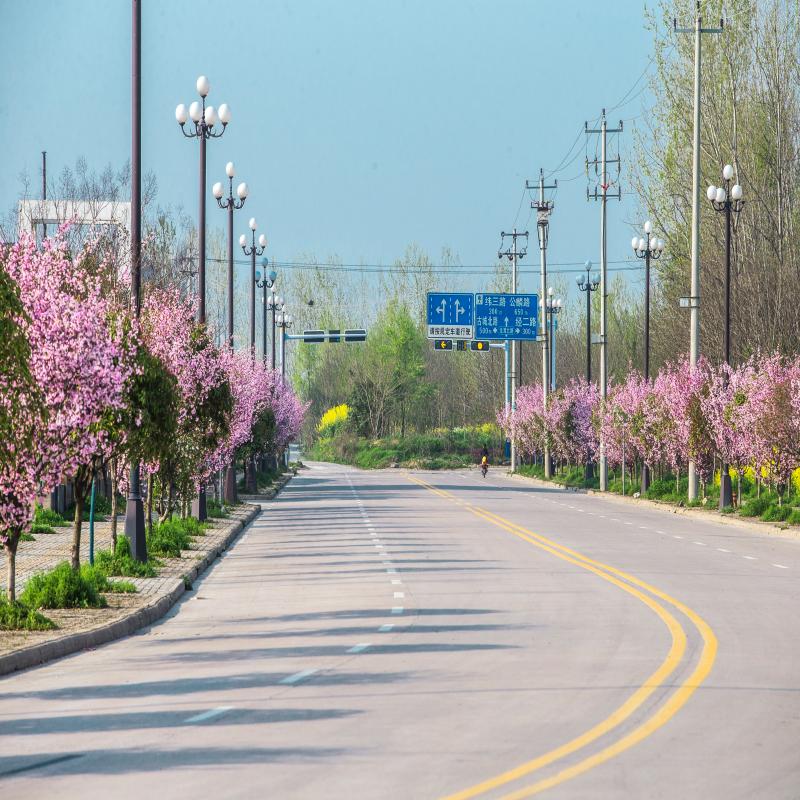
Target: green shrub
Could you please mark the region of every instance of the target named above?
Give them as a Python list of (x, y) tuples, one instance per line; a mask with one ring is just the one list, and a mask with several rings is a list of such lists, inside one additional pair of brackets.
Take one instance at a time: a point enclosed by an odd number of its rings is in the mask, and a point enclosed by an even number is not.
[(765, 513), (768, 508), (771, 504), (770, 498), (763, 494), (761, 497), (755, 497), (748, 500), (741, 506), (740, 513), (744, 516), (753, 517), (760, 516)]
[(103, 607), (107, 605), (98, 588), (98, 572), (91, 567), (77, 571), (73, 570), (68, 562), (62, 562), (49, 572), (37, 574), (30, 578), (19, 600), (25, 605), (33, 609), (48, 608)]
[(31, 526), (30, 534), (53, 534), (57, 532), (54, 529), (48, 525), (34, 522)]
[(189, 517), (185, 519), (169, 519), (154, 527), (152, 533), (147, 540), (148, 552), (156, 555), (168, 557), (180, 557), (181, 551), (189, 549), (193, 536), (204, 536), (204, 526), (195, 519)]
[(787, 505), (778, 506), (777, 503), (772, 503), (761, 515), (761, 519), (768, 522), (785, 521), (791, 516), (793, 510), (791, 506)]
[(229, 516), (228, 510), (223, 510), (220, 503), (214, 500), (209, 500), (207, 503), (207, 515), (209, 518), (216, 519), (225, 518)]
[(41, 505), (37, 503), (35, 510), (33, 524), (39, 524), (49, 526), (60, 526), (69, 525), (68, 521), (57, 512), (50, 509), (46, 509)]
[(793, 508), (791, 513), (787, 520), (790, 524), (795, 525), (800, 525), (800, 509)]
[(138, 562), (131, 557), (129, 540), (124, 536), (119, 536), (117, 540), (115, 551), (103, 550), (96, 554), (95, 567), (106, 576), (147, 577), (156, 577), (156, 568), (160, 563), (155, 559), (150, 559), (146, 562)]
[(35, 541), (35, 537), (28, 532), (24, 532), (20, 535), (19, 542), (26, 542)]
[(9, 603), (5, 598), (0, 598), (0, 630), (17, 630), (40, 631), (51, 630), (57, 627), (52, 621), (35, 610), (20, 602)]

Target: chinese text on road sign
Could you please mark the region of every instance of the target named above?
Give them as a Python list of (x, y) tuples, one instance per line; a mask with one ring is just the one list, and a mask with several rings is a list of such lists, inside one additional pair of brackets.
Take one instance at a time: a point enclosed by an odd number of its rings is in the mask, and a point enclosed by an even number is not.
[(512, 340), (533, 340), (537, 339), (538, 317), (538, 296), (534, 294), (494, 294), (480, 293), (475, 295), (475, 338), (489, 340), (505, 339)]
[(451, 293), (429, 292), (427, 296), (427, 338), (443, 338), (468, 340), (473, 338), (474, 330), (474, 295), (470, 293)]

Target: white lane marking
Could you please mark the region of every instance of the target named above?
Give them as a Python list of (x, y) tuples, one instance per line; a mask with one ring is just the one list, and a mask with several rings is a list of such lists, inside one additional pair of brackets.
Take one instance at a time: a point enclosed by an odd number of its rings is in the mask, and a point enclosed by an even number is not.
[(405, 595), (404, 592), (399, 591), (395, 591), (397, 592), (394, 592), (394, 599), (404, 599)]
[(185, 724), (194, 723), (205, 721), (211, 719), (227, 712), (233, 709), (233, 706), (222, 706), (193, 716), (185, 720)]
[(347, 650), (347, 653), (352, 654), (360, 653), (366, 650), (370, 647), (370, 643), (360, 643)]
[(639, 529), (644, 530), (648, 530), (650, 529), (646, 526), (639, 526)]
[(379, 631), (380, 632), (387, 632), (391, 631), (394, 627), (394, 625), (392, 624), (385, 624), (380, 626)]
[(787, 569), (790, 567), (781, 564), (773, 563), (772, 566), (783, 569)]
[(397, 570), (393, 568), (390, 568), (386, 570), (388, 574), (396, 574), (397, 572)]
[(630, 522), (626, 522), (623, 524), (630, 526), (631, 526), (634, 524)]
[(664, 535), (665, 533), (665, 532), (661, 530), (657, 530), (657, 533)]
[(618, 522), (621, 521), (617, 518), (609, 518), (610, 521)]
[(574, 510), (575, 508), (576, 507), (572, 505), (568, 505), (567, 507)]
[(678, 539), (683, 539), (683, 537), (678, 535), (673, 535), (673, 538)]
[(317, 672), (319, 670), (311, 668), (288, 676), (280, 681), (279, 684), (291, 685), (295, 684), (309, 677)]
[(759, 560), (755, 557), (746, 555), (742, 558), (749, 560)]
[(699, 546), (707, 546), (706, 543), (699, 541), (693, 541), (693, 543)]
[(717, 551), (725, 553), (730, 553), (731, 551), (724, 548), (717, 548), (716, 547)]
[(403, 606), (396, 606), (391, 609), (391, 613), (394, 615), (399, 615), (403, 614), (404, 608)]
[(585, 510), (579, 508), (577, 509), (579, 513), (586, 513)]
[(603, 519), (606, 519), (607, 517), (606, 515), (600, 514), (598, 516)]
[(394, 579), (390, 581), (392, 585), (402, 585), (402, 581), (398, 579)]

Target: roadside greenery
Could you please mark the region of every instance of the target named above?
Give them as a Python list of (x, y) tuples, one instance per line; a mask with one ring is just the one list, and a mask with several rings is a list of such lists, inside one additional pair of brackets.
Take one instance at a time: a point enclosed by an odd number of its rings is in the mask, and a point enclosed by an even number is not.
[(146, 577), (155, 577), (157, 568), (160, 564), (159, 560), (150, 556), (147, 562), (139, 562), (132, 558), (130, 550), (130, 544), (128, 538), (120, 535), (117, 539), (116, 545), (113, 550), (102, 550), (97, 553), (95, 559), (95, 565), (97, 569), (107, 576)]
[(0, 630), (14, 630), (43, 631), (55, 629), (55, 624), (45, 616), (21, 602), (10, 602), (4, 598), (0, 598)]

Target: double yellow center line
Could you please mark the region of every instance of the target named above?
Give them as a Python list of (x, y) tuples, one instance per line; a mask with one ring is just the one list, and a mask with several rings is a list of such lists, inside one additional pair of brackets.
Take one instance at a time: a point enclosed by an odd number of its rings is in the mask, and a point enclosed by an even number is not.
[(703, 642), (700, 658), (689, 676), (677, 686), (662, 704), (658, 706), (631, 730), (594, 753), (548, 777), (503, 796), (503, 800), (515, 800), (532, 796), (581, 774), (611, 759), (640, 742), (666, 723), (686, 704), (693, 693), (709, 674), (716, 657), (717, 640), (710, 626), (689, 607), (657, 588), (623, 571), (588, 557), (483, 508), (461, 500), (451, 493), (437, 488), (415, 476), (407, 475), (408, 479), (448, 501), (456, 502), (473, 514), (560, 559), (593, 573), (641, 601), (661, 619), (671, 635), (671, 646), (662, 663), (627, 699), (606, 718), (579, 736), (523, 764), (449, 796), (444, 800), (468, 800), (516, 781), (583, 749), (601, 737), (611, 732), (637, 711), (654, 692), (663, 688), (680, 664), (687, 651), (687, 632), (672, 611), (677, 610), (696, 628)]

